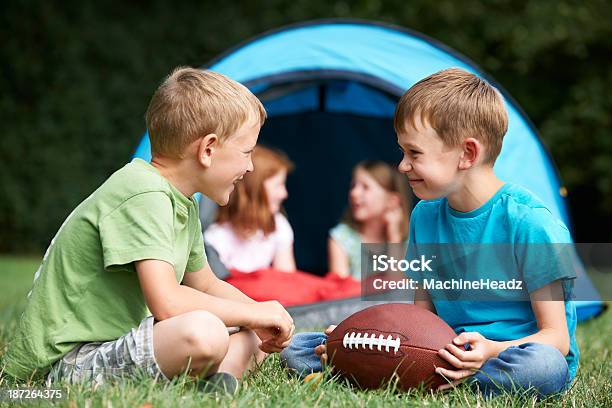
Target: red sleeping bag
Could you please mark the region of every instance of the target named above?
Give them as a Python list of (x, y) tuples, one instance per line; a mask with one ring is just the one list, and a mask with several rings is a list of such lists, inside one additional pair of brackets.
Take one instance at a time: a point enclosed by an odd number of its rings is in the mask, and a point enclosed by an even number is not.
[(361, 283), (351, 277), (341, 277), (333, 273), (321, 277), (299, 271), (289, 273), (276, 270), (272, 268), (267, 268), (248, 273), (230, 269), (230, 276), (227, 281), (253, 299), (257, 301), (277, 300), (284, 306), (291, 306), (328, 300), (359, 296), (361, 291)]

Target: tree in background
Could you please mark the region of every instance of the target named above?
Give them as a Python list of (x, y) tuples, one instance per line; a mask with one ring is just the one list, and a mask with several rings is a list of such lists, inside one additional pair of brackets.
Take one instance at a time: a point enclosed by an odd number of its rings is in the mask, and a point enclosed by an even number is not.
[(360, 18), (386, 22), (417, 30), (444, 43), (471, 58), (510, 92), (532, 119), (552, 153), (568, 190), (577, 241), (611, 241), (612, 229), (600, 227), (612, 224), (612, 138), (608, 136), (611, 126), (612, 99), (609, 95), (612, 85), (612, 4), (606, 0), (576, 1), (506, 1), (399, 0), (375, 1), (270, 0), (261, 2), (136, 2), (119, 6), (114, 2), (62, 2), (61, 6), (41, 1), (12, 2), (6, 5), (0, 18), (2, 73), (0, 77), (0, 110), (2, 114), (0, 144), (0, 251), (38, 252), (44, 249), (69, 212), (115, 170), (128, 161), (144, 129), (144, 113), (149, 98), (160, 81), (176, 65), (201, 66), (225, 50), (261, 32), (295, 22), (328, 17)]

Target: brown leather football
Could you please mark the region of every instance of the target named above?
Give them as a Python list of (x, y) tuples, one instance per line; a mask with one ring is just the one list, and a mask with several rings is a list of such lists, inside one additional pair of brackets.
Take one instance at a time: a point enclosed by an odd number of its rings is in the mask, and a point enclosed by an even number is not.
[(404, 390), (424, 384), (426, 388), (434, 388), (447, 382), (443, 377), (435, 373), (435, 367), (454, 369), (449, 363), (439, 357), (437, 351), (452, 341), (456, 335), (449, 325), (433, 313), (411, 304), (392, 303), (373, 306), (360, 311), (350, 316), (337, 326), (327, 339), (327, 353), (334, 371), (345, 377), (362, 388), (379, 388), (394, 378), (392, 374), (397, 373), (397, 388)]

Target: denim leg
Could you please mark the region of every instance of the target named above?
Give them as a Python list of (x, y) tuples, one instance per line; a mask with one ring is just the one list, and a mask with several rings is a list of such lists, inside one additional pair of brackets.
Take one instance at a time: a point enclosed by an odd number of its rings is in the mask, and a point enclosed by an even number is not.
[(314, 353), (314, 348), (326, 342), (327, 336), (322, 332), (303, 332), (294, 335), (289, 346), (283, 350), (280, 354), (281, 361), (283, 365), (299, 376), (303, 377), (313, 372), (318, 372), (323, 371), (319, 357)]
[(519, 393), (528, 390), (535, 393), (541, 398), (561, 392), (569, 385), (569, 370), (566, 360), (559, 350), (552, 346), (538, 343), (525, 343), (518, 346), (513, 346), (501, 352), (497, 357), (489, 359), (472, 378), (472, 386), (488, 397), (495, 396), (503, 392)]

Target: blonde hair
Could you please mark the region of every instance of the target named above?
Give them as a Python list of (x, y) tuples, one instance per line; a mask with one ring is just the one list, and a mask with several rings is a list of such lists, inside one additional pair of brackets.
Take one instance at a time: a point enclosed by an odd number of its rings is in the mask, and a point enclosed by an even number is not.
[(199, 138), (208, 134), (216, 134), (222, 142), (235, 133), (239, 127), (254, 117), (262, 127), (267, 115), (262, 104), (245, 86), (219, 73), (187, 67), (178, 67), (166, 78), (156, 91), (151, 100), (145, 116), (153, 156), (160, 155), (177, 158), (181, 158), (186, 147)]
[(397, 133), (405, 132), (408, 120), (411, 126), (415, 127), (415, 119), (418, 114), (423, 123), (427, 122), (434, 129), (445, 144), (451, 146), (458, 146), (466, 137), (474, 137), (486, 146), (485, 163), (494, 163), (501, 150), (503, 138), (508, 128), (508, 118), (502, 95), (486, 81), (464, 70), (457, 68), (451, 68), (436, 73), (423, 79), (410, 88), (401, 98), (396, 108), (394, 119), (394, 126)]
[(243, 181), (236, 185), (236, 190), (231, 194), (229, 204), (218, 209), (217, 223), (229, 222), (238, 235), (246, 239), (258, 230), (262, 230), (265, 236), (276, 230), (274, 215), (270, 213), (268, 199), (264, 186), (266, 180), (281, 171), (291, 172), (295, 165), (288, 159), (284, 153), (261, 146), (255, 146), (252, 156), (254, 171), (245, 175)]
[[(400, 228), (403, 240), (408, 239), (409, 229), (409, 221), (411, 209), (411, 196), (406, 177), (395, 169), (396, 168), (383, 161), (377, 160), (365, 160), (357, 164), (353, 169), (353, 174), (359, 169), (363, 169), (382, 187), (388, 192), (398, 194), (403, 215)], [(349, 225), (354, 229), (359, 228), (359, 222), (354, 219), (352, 212), (349, 208), (345, 213), (342, 220), (344, 223)]]

